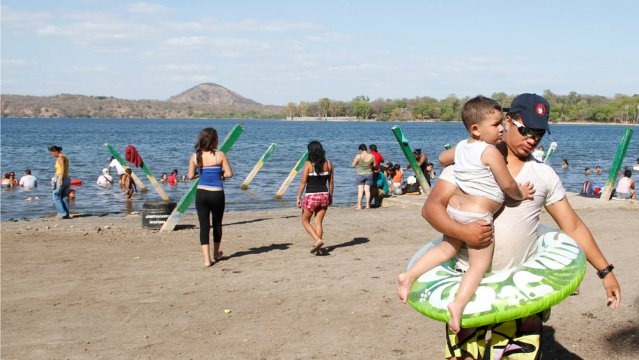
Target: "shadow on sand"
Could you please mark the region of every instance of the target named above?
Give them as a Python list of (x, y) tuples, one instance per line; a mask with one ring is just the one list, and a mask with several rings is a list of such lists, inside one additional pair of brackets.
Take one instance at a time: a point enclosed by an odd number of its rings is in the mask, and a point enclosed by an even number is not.
[(366, 243), (370, 241), (368, 238), (364, 237), (356, 237), (351, 240), (340, 244), (332, 245), (321, 248), (316, 254), (318, 256), (328, 256), (334, 250), (338, 248), (353, 246)]

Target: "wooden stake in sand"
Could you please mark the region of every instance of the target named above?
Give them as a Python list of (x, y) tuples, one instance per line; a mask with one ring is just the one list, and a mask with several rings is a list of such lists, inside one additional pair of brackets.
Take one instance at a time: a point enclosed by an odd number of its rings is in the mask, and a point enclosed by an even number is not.
[(276, 144), (272, 143), (256, 164), (252, 170), (248, 175), (241, 185), (242, 190), (248, 189), (250, 183), (271, 155), (274, 149)]
[(284, 195), (293, 180), (299, 172), (308, 158), (308, 151), (305, 151), (291, 171), (285, 180), (280, 187), (275, 196), (276, 199), (281, 199)]
[(627, 151), (628, 145), (632, 137), (633, 131), (631, 128), (627, 128), (624, 133), (620, 142), (612, 165), (610, 169), (608, 177), (603, 190), (602, 190), (600, 199), (603, 201), (608, 201), (610, 199), (614, 185), (624, 157)]
[(421, 169), (418, 164), (407, 139), (398, 125), (391, 127), (391, 130), (395, 136), (404, 154), (416, 176), (417, 180), (422, 188), (423, 192), (427, 195), (430, 191), (430, 187)]

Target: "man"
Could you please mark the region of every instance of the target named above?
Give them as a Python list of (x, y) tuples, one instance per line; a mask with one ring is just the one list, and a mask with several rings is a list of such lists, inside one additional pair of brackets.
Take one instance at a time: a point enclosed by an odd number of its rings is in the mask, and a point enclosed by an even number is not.
[[(506, 158), (508, 169), (518, 183), (532, 182), (535, 190), (535, 199), (518, 202), (507, 199), (502, 210), (494, 220), (494, 228), (489, 222), (479, 221), (467, 224), (460, 224), (447, 215), (446, 207), (452, 194), (457, 191), (451, 166), (447, 168), (440, 175), (440, 179), (423, 206), (422, 215), (436, 230), (476, 246), (490, 243), (494, 234), (495, 243), (492, 270), (509, 268), (524, 261), (535, 251), (536, 231), (539, 224), (539, 217), (543, 207), (551, 215), (561, 230), (577, 241), (591, 264), (602, 279), (610, 308), (617, 308), (621, 300), (620, 287), (612, 270), (613, 266), (604, 257), (588, 228), (582, 221), (568, 202), (561, 181), (552, 168), (536, 161), (529, 155), (548, 130), (549, 105), (545, 99), (535, 94), (522, 94), (514, 99), (504, 124), (506, 130), (502, 143), (497, 145)], [(464, 328), (456, 335), (448, 329), (446, 355), (449, 359), (484, 359), (486, 351), (489, 359), (506, 359), (515, 352), (518, 359), (539, 359), (543, 315), (539, 313), (522, 319), (479, 328)], [(493, 335), (488, 349), (485, 336), (489, 329)]]
[(374, 165), (379, 167), (384, 162), (384, 158), (382, 154), (378, 152), (378, 150), (376, 144), (371, 144), (369, 147), (369, 152), (374, 158)]
[(31, 170), (27, 168), (24, 172), (24, 176), (21, 177), (19, 181), (19, 185), (24, 188), (27, 189), (32, 188), (36, 188), (37, 186), (37, 178), (31, 174)]
[(116, 158), (112, 156), (108, 168), (110, 173), (111, 168), (115, 168), (120, 181), (120, 187), (124, 189), (123, 178), (123, 177), (125, 173), (125, 169)]

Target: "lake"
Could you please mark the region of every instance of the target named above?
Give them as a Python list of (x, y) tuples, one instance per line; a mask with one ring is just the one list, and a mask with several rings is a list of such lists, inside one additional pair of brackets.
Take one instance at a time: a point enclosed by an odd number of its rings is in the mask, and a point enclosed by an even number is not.
[[(235, 176), (225, 183), (227, 210), (232, 211), (294, 207), (299, 174), (282, 199), (274, 200), (274, 195), (311, 140), (320, 140), (327, 152), (327, 157), (335, 167), (335, 184), (334, 205), (349, 206), (356, 202), (356, 188), (354, 184), (354, 170), (350, 165), (360, 143), (376, 144), (386, 160), (406, 166), (407, 162), (391, 131), (391, 126), (400, 125), (412, 148), (421, 148), (429, 157), (438, 172), (437, 156), (447, 142), (453, 144), (468, 136), (461, 123), (387, 122), (327, 122), (321, 121), (295, 122), (279, 120), (157, 119), (24, 119), (4, 118), (0, 120), (1, 136), (1, 173), (14, 171), (18, 179), (28, 167), (38, 179), (39, 188), (30, 190), (17, 188), (1, 190), (1, 220), (51, 216), (55, 214), (48, 182), (54, 172), (54, 161), (47, 148), (54, 144), (62, 147), (70, 162), (71, 179), (83, 179), (83, 184), (75, 187), (78, 198), (72, 206), (72, 213), (121, 215), (134, 211), (140, 211), (143, 203), (160, 199), (141, 169), (132, 168), (150, 190), (146, 193), (137, 192), (128, 204), (118, 186), (117, 175), (112, 171), (116, 185), (111, 188), (98, 187), (96, 180), (111, 159), (104, 143), (112, 144), (123, 157), (126, 145), (134, 145), (156, 178), (177, 168), (179, 175), (186, 173), (190, 156), (199, 131), (204, 127), (216, 127), (221, 141), (234, 124), (243, 123), (245, 130), (228, 154)], [(602, 175), (590, 175), (596, 185), (604, 184), (626, 125), (551, 125), (552, 133), (543, 139), (541, 144), (547, 150), (551, 141), (559, 143), (557, 151), (548, 163), (556, 169), (568, 191), (578, 192), (584, 179), (584, 168), (599, 165), (604, 169)], [(241, 190), (240, 185), (271, 143), (277, 143), (273, 154), (246, 190)], [(638, 127), (634, 127), (634, 134), (623, 162), (623, 166), (632, 166), (639, 155)], [(189, 187), (189, 183), (180, 183), (176, 186), (162, 185), (172, 200), (177, 202)], [(568, 159), (572, 167), (566, 170), (561, 169), (562, 158)], [(192, 204), (189, 212), (196, 213)]]

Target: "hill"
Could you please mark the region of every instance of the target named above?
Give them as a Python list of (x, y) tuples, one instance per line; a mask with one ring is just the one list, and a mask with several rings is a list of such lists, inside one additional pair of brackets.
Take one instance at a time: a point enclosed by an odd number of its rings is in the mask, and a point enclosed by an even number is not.
[(281, 106), (264, 105), (240, 95), (219, 85), (211, 83), (203, 83), (170, 98), (166, 101), (156, 100), (128, 100), (105, 96), (94, 96), (63, 94), (52, 96), (1, 95), (1, 117), (33, 117), (56, 118), (66, 117), (75, 118), (81, 117), (90, 118), (283, 118), (283, 110)]
[(198, 85), (175, 96), (172, 96), (168, 101), (172, 103), (189, 104), (204, 104), (224, 107), (229, 106), (246, 106), (250, 107), (257, 106), (262, 106), (260, 103), (244, 97), (222, 86), (212, 83), (204, 83)]

